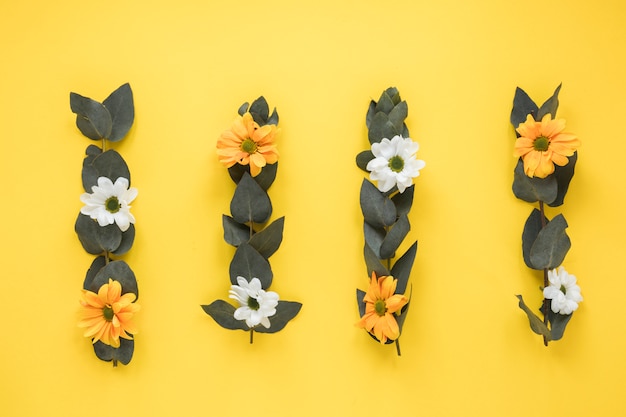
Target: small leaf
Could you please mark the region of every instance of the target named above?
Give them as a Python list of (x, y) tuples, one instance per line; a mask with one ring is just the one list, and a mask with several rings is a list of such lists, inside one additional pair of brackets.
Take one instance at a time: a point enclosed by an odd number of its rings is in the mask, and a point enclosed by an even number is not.
[(91, 283), (89, 290), (96, 293), (101, 286), (108, 283), (110, 279), (118, 281), (122, 288), (122, 294), (132, 293), (139, 297), (137, 282), (134, 274), (126, 262), (120, 260), (115, 261), (111, 261), (98, 271)]
[(87, 253), (94, 255), (102, 254), (103, 250), (99, 243), (98, 237), (97, 237), (99, 226), (97, 222), (86, 215), (79, 213), (79, 214), (75, 223), (75, 231), (81, 244)]
[(201, 306), (205, 313), (212, 317), (221, 327), (232, 330), (242, 330), (246, 331), (250, 329), (243, 320), (236, 320), (234, 317), (235, 307), (223, 300), (217, 300), (209, 305), (203, 305)]
[(83, 289), (89, 290), (94, 279), (98, 272), (106, 265), (106, 261), (104, 256), (99, 256), (95, 258), (87, 272), (85, 279), (83, 283)]
[(241, 116), (242, 116), (247, 112), (249, 107), (249, 103), (247, 102), (246, 102), (242, 104), (238, 110), (238, 114)]
[(279, 116), (277, 112), (276, 108), (274, 108), (272, 113), (269, 118), (268, 117), (267, 124), (269, 124), (278, 125), (279, 121)]
[(109, 112), (111, 117), (112, 125), (111, 131), (107, 138), (110, 142), (117, 142), (124, 138), (132, 126), (134, 119), (134, 105), (133, 94), (130, 85), (127, 83), (121, 86), (110, 95), (102, 103)]
[(92, 187), (97, 185), (97, 179), (100, 177), (107, 177), (114, 183), (120, 177), (128, 179), (130, 184), (131, 179), (129, 169), (126, 163), (119, 153), (114, 150), (110, 149), (94, 157), (88, 155), (84, 160), (83, 165), (82, 178), (83, 186), (86, 192), (91, 193)]
[(383, 138), (391, 139), (396, 135), (402, 133), (396, 129), (392, 122), (389, 121), (388, 117), (385, 113), (379, 112), (372, 119), (368, 133), (368, 139), (370, 142), (370, 144), (381, 142)]
[(558, 188), (557, 181), (554, 175), (550, 175), (545, 178), (529, 177), (524, 173), (523, 162), (520, 157), (514, 171), (514, 180), (512, 188), (514, 195), (521, 200), (532, 203), (539, 201), (542, 201), (546, 203), (551, 203), (556, 199), (558, 192)]
[[(531, 99), (525, 91), (518, 87), (517, 86), (513, 102), (513, 106), (510, 118), (511, 123), (516, 130), (519, 124), (525, 122), (528, 114), (531, 114), (534, 118), (538, 111), (538, 108), (534, 101)], [(519, 133), (517, 136), (519, 137)]]
[(411, 246), (394, 264), (390, 272), (393, 277), (397, 280), (396, 293), (401, 294), (405, 294), (408, 281), (415, 259), (418, 246), (418, 242), (416, 240)]
[(248, 243), (243, 243), (239, 245), (231, 262), (229, 270), (231, 284), (238, 286), (237, 277), (241, 276), (249, 282), (254, 278), (259, 278), (263, 289), (269, 288), (272, 282), (273, 274), (269, 262)]
[(368, 172), (366, 167), (369, 162), (375, 158), (374, 154), (370, 150), (366, 150), (359, 153), (356, 158), (356, 163), (358, 167), (364, 171)]
[(266, 165), (257, 176), (253, 178), (259, 185), (264, 191), (267, 191), (273, 183), (276, 177), (277, 173), (278, 166), (278, 162), (274, 162), (276, 163)]
[(389, 114), (389, 121), (394, 125), (396, 132), (403, 132), (404, 122), (408, 115), (408, 106), (405, 100), (396, 105)]
[(120, 362), (125, 365), (129, 364), (132, 358), (134, 350), (134, 339), (128, 340), (129, 339), (120, 338), (120, 348), (114, 348), (99, 341), (94, 344), (94, 351), (97, 357), (102, 360), (108, 362), (114, 361), (115, 362)]
[(547, 204), (552, 207), (557, 207), (563, 204), (565, 196), (567, 192), (570, 182), (573, 177), (578, 154), (574, 152), (573, 156), (569, 157), (568, 164), (562, 167), (557, 165), (555, 167), (555, 171), (553, 175), (556, 179), (558, 188), (557, 198), (552, 202)]
[(268, 195), (248, 173), (244, 173), (236, 188), (230, 207), (232, 217), (238, 222), (244, 224), (249, 222), (260, 223), (266, 222), (270, 217), (272, 210), (271, 202)]
[(376, 105), (376, 110), (377, 112), (381, 112), (387, 115), (391, 112), (394, 107), (394, 104), (391, 97), (387, 94), (387, 90), (383, 92), (377, 104)]
[(125, 231), (121, 233), (121, 241), (117, 249), (111, 251), (116, 255), (123, 255), (127, 253), (131, 248), (134, 242), (135, 234), (135, 226), (131, 223), (129, 228)]
[(247, 242), (250, 238), (250, 228), (243, 224), (236, 222), (231, 216), (223, 215), (224, 240), (229, 244), (236, 247), (242, 243)]
[(539, 233), (530, 251), (530, 262), (538, 269), (553, 269), (561, 265), (565, 257), (571, 246), (571, 242), (565, 230), (568, 226), (563, 214), (559, 214), (552, 219)]
[(267, 122), (269, 114), (269, 108), (268, 104), (266, 100), (263, 96), (258, 97), (250, 106), (249, 111), (253, 117), (254, 121), (258, 123), (261, 126), (265, 125)]
[[(527, 220), (526, 220), (522, 235), (522, 243), (523, 257), (526, 265), (532, 269), (541, 269), (532, 264), (531, 259), (531, 249), (537, 238), (542, 228), (541, 212), (537, 209), (533, 209)], [(546, 224), (549, 222), (545, 219)]]
[(371, 277), (373, 271), (375, 272), (377, 277), (390, 275), (389, 270), (385, 267), (383, 265), (380, 260), (369, 246), (367, 243), (364, 246), (364, 256), (366, 264), (368, 276)]
[(87, 97), (74, 93), (70, 93), (70, 106), (73, 113), (77, 114), (76, 125), (83, 135), (93, 140), (100, 140), (109, 136), (112, 128), (112, 120), (109, 111), (100, 103)]
[[(573, 314), (566, 315), (555, 313), (548, 307), (548, 319), (550, 323), (551, 327), (551, 332), (552, 340), (559, 340), (563, 337), (565, 329)], [(544, 302), (549, 302), (548, 300), (544, 300)]]
[(402, 215), (391, 228), (385, 238), (380, 248), (380, 257), (383, 259), (393, 258), (396, 251), (410, 230), (410, 226), (408, 218), (406, 215)]
[(562, 84), (560, 84), (555, 90), (552, 96), (547, 100), (542, 105), (539, 109), (537, 115), (536, 120), (539, 121), (547, 114), (550, 113), (553, 120), (555, 118), (559, 103), (558, 96)]
[(279, 300), (276, 309), (276, 314), (270, 317), (269, 316), (270, 323), (270, 327), (266, 328), (261, 325), (255, 326), (254, 331), (260, 333), (274, 333), (280, 331), (286, 326), (288, 322), (296, 316), (302, 308), (302, 304), (298, 302), (285, 301)]
[(358, 288), (356, 293), (357, 301), (359, 312), (359, 316), (362, 317), (364, 316), (366, 308), (366, 302), (365, 304), (364, 298), (366, 294), (366, 292), (359, 289)]
[(361, 208), (365, 221), (376, 227), (383, 227), (392, 225), (396, 220), (396, 208), (392, 201), (382, 193), (369, 181), (364, 178), (360, 193), (360, 202)]
[(521, 295), (515, 295), (519, 300), (519, 306), (526, 314), (529, 320), (529, 323), (532, 330), (535, 333), (544, 336), (549, 342), (551, 339), (551, 334), (549, 330), (542, 320), (531, 311), (525, 304)]
[(252, 236), (248, 242), (252, 247), (258, 251), (261, 255), (267, 259), (279, 248), (283, 237), (284, 221), (285, 217), (284, 216), (271, 223), (271, 224), (261, 231)]
[(386, 231), (382, 228), (373, 226), (368, 223), (364, 221), (364, 235), (366, 244), (371, 248), (377, 258), (381, 258), (380, 253), (380, 248), (384, 239), (386, 235)]
[(122, 241), (122, 232), (117, 224), (112, 224), (105, 226), (98, 226), (98, 229), (96, 229), (96, 237), (99, 245), (103, 251), (112, 252), (119, 248)]
[(366, 126), (369, 130), (371, 122), (376, 113), (376, 102), (373, 100), (371, 100), (368, 109), (366, 116)]
[(408, 215), (409, 212), (412, 206), (414, 195), (414, 185), (410, 185), (412, 186), (406, 188), (403, 193), (396, 193), (391, 199), (395, 206), (396, 206), (397, 216)]

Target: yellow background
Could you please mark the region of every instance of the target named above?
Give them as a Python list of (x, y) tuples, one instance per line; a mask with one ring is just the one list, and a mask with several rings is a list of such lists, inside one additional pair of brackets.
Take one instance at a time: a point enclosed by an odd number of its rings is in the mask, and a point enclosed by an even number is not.
[[(626, 9), (622, 0), (553, 0), (514, 2), (497, 0), (385, 1), (83, 1), (3, 1), (0, 10), (0, 121), (2, 198), (0, 414), (4, 416), (217, 415), (292, 416), (422, 415), (433, 416), (618, 416), (626, 413), (623, 397), (626, 367), (623, 258), (625, 249), (624, 141)], [(139, 195), (131, 208), (137, 220), (137, 239), (126, 260), (137, 275), (141, 294), (135, 355), (129, 366), (114, 367), (97, 359), (76, 323), (81, 284), (93, 257), (84, 252), (72, 228), (80, 207), (82, 157), (90, 141), (79, 133), (69, 106), (70, 90), (101, 101), (124, 82), (130, 82), (135, 98), (136, 120), (128, 138), (114, 146), (128, 162)], [(222, 239), (221, 215), (228, 212), (234, 186), (215, 156), (216, 138), (230, 125), (240, 104), (263, 95), (280, 113), (280, 171), (270, 191), (275, 218), (286, 215), (284, 242), (271, 261), (275, 276), (273, 288), (283, 299), (303, 302), (302, 311), (281, 333), (257, 336), (250, 346), (246, 332), (222, 330), (199, 306), (228, 296), (228, 264), (234, 252)], [(411, 231), (401, 249), (418, 239), (419, 249), (412, 275), (413, 299), (402, 337), (403, 356), (397, 358), (393, 346), (379, 346), (354, 325), (358, 318), (354, 289), (366, 287), (359, 191), (363, 176), (353, 158), (368, 145), (364, 118), (369, 101), (390, 86), (396, 86), (409, 105), (408, 127), (427, 165), (417, 181)], [(531, 307), (540, 304), (540, 276), (523, 265), (520, 234), (532, 206), (516, 199), (511, 193), (514, 132), (508, 121), (516, 85), (541, 104), (562, 81), (559, 114), (583, 141), (575, 176), (563, 207), (547, 215), (565, 214), (573, 244), (564, 266), (578, 277), (584, 299), (561, 341), (544, 348), (540, 337), (532, 333), (514, 295), (522, 293)]]

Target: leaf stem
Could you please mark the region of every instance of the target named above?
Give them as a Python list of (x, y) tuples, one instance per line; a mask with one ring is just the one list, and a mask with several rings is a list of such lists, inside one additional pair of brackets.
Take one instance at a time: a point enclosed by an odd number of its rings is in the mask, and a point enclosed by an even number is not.
[(399, 336), (395, 341), (396, 349), (398, 357), (399, 356), (401, 356), (401, 351), (399, 341)]
[[(544, 208), (544, 202), (541, 200), (539, 200), (540, 215), (541, 221), (542, 229), (546, 227), (546, 220)], [(543, 321), (547, 328), (548, 325), (548, 304), (544, 298), (542, 307), (542, 311), (544, 316), (544, 320)], [(546, 288), (548, 285), (548, 269), (544, 267), (543, 272), (543, 288)], [(544, 346), (548, 346), (548, 341), (545, 335), (543, 337)]]
[(253, 344), (253, 337), (254, 331), (252, 327), (250, 330), (250, 344)]

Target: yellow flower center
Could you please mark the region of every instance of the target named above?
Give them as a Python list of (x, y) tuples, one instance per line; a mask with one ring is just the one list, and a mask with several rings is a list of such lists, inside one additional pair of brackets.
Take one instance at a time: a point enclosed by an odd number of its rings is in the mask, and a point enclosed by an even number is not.
[(548, 150), (550, 142), (549, 143), (549, 138), (548, 138), (544, 136), (540, 136), (534, 140), (533, 145), (534, 149), (537, 151), (543, 152)]
[(105, 206), (106, 210), (112, 213), (116, 213), (120, 210), (121, 206), (117, 197), (115, 196), (110, 196), (105, 202)]
[(255, 142), (251, 139), (247, 138), (242, 142), (241, 146), (241, 150), (249, 154), (254, 154), (257, 150), (257, 146)]
[(255, 298), (249, 297), (248, 296), (248, 300), (247, 304), (250, 309), (254, 310), (258, 310), (260, 306), (258, 302)]
[(392, 171), (396, 172), (400, 172), (403, 170), (404, 166), (404, 161), (401, 157), (396, 155), (389, 159), (388, 166)]
[(113, 319), (114, 315), (114, 311), (110, 305), (106, 305), (103, 309), (103, 315), (106, 321), (111, 322)]
[(374, 304), (374, 308), (378, 316), (384, 316), (387, 310), (385, 300), (379, 299)]
[(561, 285), (560, 290), (563, 294), (567, 294), (567, 292), (565, 286)]

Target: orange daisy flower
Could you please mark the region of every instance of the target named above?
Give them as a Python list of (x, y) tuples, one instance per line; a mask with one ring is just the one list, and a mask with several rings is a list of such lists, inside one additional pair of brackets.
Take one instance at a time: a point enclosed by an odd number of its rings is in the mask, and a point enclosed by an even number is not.
[(86, 329), (84, 335), (86, 337), (92, 337), (94, 345), (98, 340), (117, 349), (120, 345), (120, 337), (131, 340), (133, 334), (139, 332), (132, 321), (133, 316), (141, 307), (135, 303), (136, 295), (132, 293), (121, 294), (121, 284), (117, 281), (110, 279), (108, 283), (101, 286), (97, 294), (87, 290), (83, 290), (83, 298), (80, 302), (83, 307), (81, 313), (81, 319), (78, 326)]
[(389, 340), (396, 340), (400, 335), (400, 331), (394, 313), (398, 312), (402, 307), (408, 303), (408, 298), (400, 294), (394, 294), (398, 281), (391, 276), (382, 276), (377, 279), (373, 271), (370, 285), (363, 300), (366, 304), (365, 313), (361, 319), (357, 324), (358, 327), (364, 328), (378, 339), (382, 344)]
[(237, 163), (243, 165), (249, 165), (251, 176), (254, 177), (258, 175), (266, 164), (272, 164), (278, 161), (278, 152), (274, 143), (275, 136), (278, 132), (276, 125), (270, 124), (259, 126), (253, 119), (252, 115), (247, 111), (243, 116), (239, 116), (233, 123), (231, 129), (223, 132), (217, 142), (217, 151), (219, 159), (228, 169)]
[(575, 135), (568, 133), (564, 133), (565, 123), (563, 119), (552, 120), (551, 114), (546, 114), (540, 122), (534, 120), (532, 116), (528, 115), (526, 121), (520, 124), (516, 130), (520, 135), (515, 144), (514, 155), (523, 159), (525, 174), (529, 177), (545, 178), (556, 170), (554, 164), (564, 166), (569, 162), (567, 157), (572, 156), (581, 143)]

